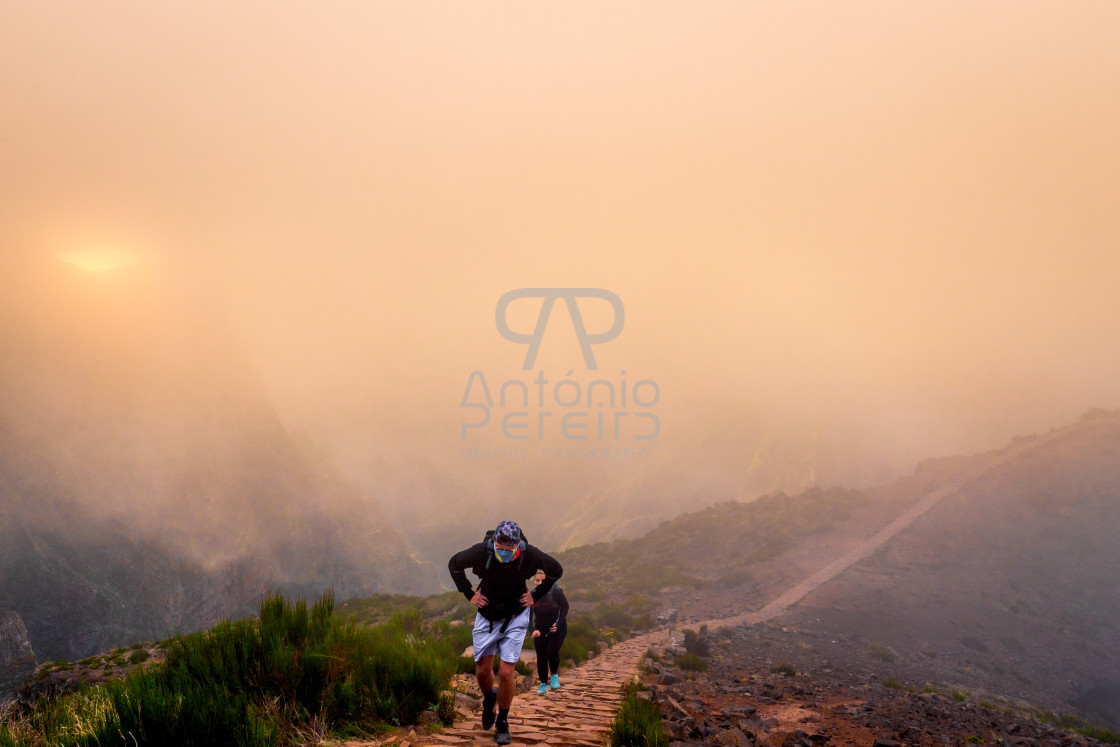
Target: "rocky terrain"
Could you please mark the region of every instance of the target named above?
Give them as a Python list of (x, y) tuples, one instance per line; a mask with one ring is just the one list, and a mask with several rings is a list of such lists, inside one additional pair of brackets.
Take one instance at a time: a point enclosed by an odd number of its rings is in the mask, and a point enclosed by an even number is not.
[(13, 611), (0, 609), (0, 692), (7, 691), (19, 686), (35, 668), (36, 658), (28, 637), (26, 628), (21, 618)]
[(1087, 745), (1104, 743), (1041, 719), (1054, 717), (1025, 704), (998, 699), (986, 700), (978, 695), (948, 689), (942, 684), (900, 681), (884, 677), (883, 667), (859, 665), (862, 642), (850, 637), (838, 640), (769, 623), (747, 627), (713, 631), (706, 672), (689, 671), (671, 663), (674, 656), (685, 652), (680, 646), (653, 650), (660, 661), (644, 660), (644, 680), (651, 685), (651, 698), (660, 704), (668, 731), (676, 742), (741, 747), (764, 745), (772, 747), (870, 746), (1000, 744), (1023, 745)]
[[(676, 608), (684, 624), (738, 616), (745, 620), (769, 620), (831, 640), (852, 640), (850, 668), (874, 667), (878, 678), (920, 684), (930, 682), (987, 699), (1005, 698), (1084, 719), (1098, 726), (1120, 731), (1119, 668), (1120, 564), (1111, 539), (1120, 534), (1120, 424), (1117, 413), (1094, 411), (1075, 424), (1034, 439), (1018, 439), (997, 453), (924, 462), (913, 477), (866, 491), (812, 490), (798, 496), (773, 495), (748, 504), (723, 504), (667, 522), (642, 539), (595, 547), (593, 553), (565, 553), (566, 593), (574, 601), (619, 589), (648, 593), (664, 607)], [(760, 617), (774, 601), (846, 557), (854, 560)], [(861, 550), (900, 518), (924, 505), (929, 507), (867, 552)]]
[(1120, 535), (1120, 424), (1113, 420), (1086, 421), (1057, 439), (1002, 465), (948, 497), (883, 548), (811, 594), (780, 618), (785, 624), (830, 638), (841, 635), (865, 641), (862, 659), (876, 661), (886, 676), (905, 680), (949, 682), (963, 690), (996, 693), (1039, 704), (1056, 711), (1076, 710), (1092, 721), (1120, 731), (1120, 558), (1115, 551), (1115, 538)]

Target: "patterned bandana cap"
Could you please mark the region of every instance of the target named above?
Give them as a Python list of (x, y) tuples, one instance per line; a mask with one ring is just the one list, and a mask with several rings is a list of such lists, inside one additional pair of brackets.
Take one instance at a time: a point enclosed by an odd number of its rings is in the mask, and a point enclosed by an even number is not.
[(515, 544), (521, 541), (521, 530), (517, 523), (510, 521), (503, 521), (498, 524), (494, 534), (495, 541), (505, 544)]

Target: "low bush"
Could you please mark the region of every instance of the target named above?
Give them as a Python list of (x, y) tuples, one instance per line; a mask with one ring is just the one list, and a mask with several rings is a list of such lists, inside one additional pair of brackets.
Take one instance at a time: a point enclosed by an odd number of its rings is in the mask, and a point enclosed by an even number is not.
[(690, 629), (684, 629), (684, 646), (687, 653), (702, 657), (707, 657), (710, 653), (710, 644), (708, 640), (706, 626), (702, 626), (700, 632)]
[(677, 655), (674, 659), (674, 664), (679, 668), (687, 671), (702, 672), (708, 670), (708, 663), (700, 657), (694, 654), (687, 654)]
[[(244, 747), (269, 747), (286, 743), (302, 729), (322, 727), (356, 733), (388, 723), (414, 723), (421, 712), (436, 704), (447, 685), (456, 657), (450, 640), (424, 633), (421, 616), (406, 611), (396, 614), (387, 623), (371, 628), (343, 621), (333, 613), (334, 599), (329, 593), (312, 606), (274, 595), (262, 601), (259, 619), (222, 622), (209, 631), (178, 637), (168, 644), (166, 662), (144, 670), (136, 668), (123, 679), (50, 700), (42, 699), (27, 711), (7, 720), (0, 729), (0, 745), (45, 744), (74, 747), (127, 743), (134, 746), (223, 744)], [(147, 651), (133, 648), (131, 658), (138, 659)]]
[(669, 741), (662, 724), (661, 712), (657, 705), (645, 699), (640, 698), (632, 690), (624, 699), (610, 730), (608, 743), (613, 747), (667, 747)]
[(585, 661), (590, 657), (593, 652), (597, 652), (599, 643), (602, 639), (595, 620), (588, 612), (575, 615), (569, 615), (567, 622), (568, 632), (561, 650), (561, 656), (565, 659), (571, 659), (578, 663)]
[(889, 647), (873, 643), (868, 646), (868, 654), (873, 657), (888, 663), (894, 663), (897, 659), (896, 653)]

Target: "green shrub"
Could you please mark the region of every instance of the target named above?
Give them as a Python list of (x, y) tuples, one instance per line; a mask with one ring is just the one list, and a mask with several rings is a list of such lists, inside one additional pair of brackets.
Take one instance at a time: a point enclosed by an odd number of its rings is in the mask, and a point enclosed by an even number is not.
[(698, 655), (686, 653), (686, 654), (677, 655), (674, 659), (674, 664), (679, 668), (687, 671), (702, 672), (708, 670), (708, 663)]
[[(18, 715), (19, 729), (33, 736), (29, 743), (66, 747), (93, 747), (126, 742), (131, 745), (198, 745), (215, 744), (260, 747), (280, 744), (285, 735), (317, 723), (352, 734), (386, 722), (413, 723), (420, 713), (439, 701), (456, 659), (450, 640), (424, 633), (420, 616), (404, 610), (375, 628), (344, 622), (333, 613), (333, 598), (329, 593), (312, 606), (275, 595), (262, 601), (259, 619), (222, 622), (210, 630), (173, 639), (167, 646), (167, 661), (146, 670), (134, 669), (124, 679), (38, 703)], [(20, 744), (9, 720), (0, 731), (0, 744)], [(145, 648), (133, 648), (129, 657), (135, 664), (148, 656)]]
[(623, 701), (610, 730), (609, 741), (611, 747), (666, 747), (669, 741), (662, 725), (661, 712), (657, 705), (647, 700), (639, 698), (634, 694), (629, 694)]
[(461, 652), (473, 644), (472, 631), (472, 626), (462, 624), (453, 626), (450, 621), (440, 620), (431, 624), (430, 629), (431, 634), (446, 641), (453, 651)]
[(457, 714), (455, 706), (456, 702), (454, 694), (449, 692), (441, 693), (435, 710), (442, 724), (446, 726), (452, 725)]
[(644, 692), (650, 689), (636, 679), (631, 679), (620, 686), (620, 691), (624, 699), (639, 692)]
[(653, 625), (653, 603), (641, 595), (631, 595), (624, 603), (618, 604), (602, 602), (595, 607), (592, 615), (595, 622), (595, 627), (599, 631), (598, 640), (604, 640), (609, 637), (603, 631), (614, 631), (616, 640), (624, 640), (637, 630), (649, 630)]
[(1048, 723), (1054, 723), (1066, 729), (1070, 729), (1084, 735), (1109, 744), (1120, 744), (1120, 733), (1094, 726), (1080, 717), (1072, 715), (1063, 715), (1059, 718), (1047, 711), (1041, 718)]
[(784, 662), (770, 669), (772, 674), (783, 674), (789, 676), (796, 676), (797, 673), (795, 668), (791, 665)]
[(696, 630), (688, 629), (684, 629), (684, 646), (687, 653), (700, 657), (707, 657), (710, 653), (710, 645), (706, 635), (706, 628), (702, 628), (700, 634)]
[(896, 662), (897, 656), (893, 650), (888, 647), (878, 644), (869, 644), (868, 650), (868, 654), (873, 657), (888, 663)]
[(577, 664), (590, 658), (592, 652), (597, 651), (598, 645), (602, 638), (592, 616), (586, 613), (575, 615), (569, 615), (567, 622), (568, 633), (563, 646), (561, 654), (563, 658), (572, 658)]

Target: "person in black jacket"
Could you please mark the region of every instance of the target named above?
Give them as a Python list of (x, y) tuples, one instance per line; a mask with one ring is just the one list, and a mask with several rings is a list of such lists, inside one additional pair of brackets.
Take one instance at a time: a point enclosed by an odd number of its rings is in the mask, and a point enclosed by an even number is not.
[[(537, 668), (540, 684), (537, 692), (540, 696), (546, 694), (550, 687), (554, 690), (560, 687), (558, 673), (560, 657), (560, 649), (566, 636), (566, 617), (570, 606), (560, 586), (554, 585), (532, 606), (531, 624), (533, 641), (537, 657)], [(538, 587), (544, 582), (546, 575), (543, 570), (538, 570), (535, 580)]]
[[(478, 609), (472, 633), (477, 680), (483, 696), (482, 728), (488, 729), (495, 724), (494, 706), (498, 706), (496, 740), (501, 746), (512, 742), (508, 724), (508, 714), (515, 690), (514, 669), (521, 652), (530, 617), (530, 606), (546, 594), (563, 572), (562, 566), (555, 559), (526, 542), (518, 525), (511, 521), (503, 521), (481, 542), (454, 555), (447, 566), (457, 588)], [(545, 577), (531, 593), (524, 582), (539, 569), (544, 569)], [(465, 576), (468, 568), (481, 580), (475, 590)], [(493, 660), (499, 654), (498, 689), (494, 688)]]

